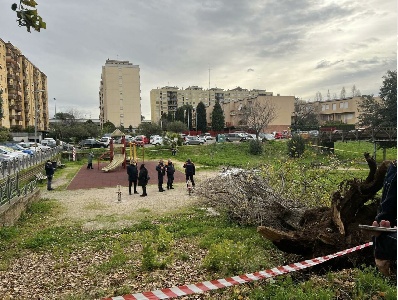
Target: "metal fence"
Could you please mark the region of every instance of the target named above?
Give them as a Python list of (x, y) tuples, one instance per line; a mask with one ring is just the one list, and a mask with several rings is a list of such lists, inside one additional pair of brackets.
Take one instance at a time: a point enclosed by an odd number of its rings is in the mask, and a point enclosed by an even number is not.
[(5, 161), (1, 161), (0, 170), (0, 180), (4, 179), (8, 176), (16, 174), (21, 171), (37, 165), (42, 163), (49, 159), (53, 160), (62, 149), (63, 148), (59, 146), (45, 151), (36, 151), (33, 155), (25, 156), (20, 158), (16, 158)]
[[(57, 157), (63, 147), (56, 147), (44, 152), (40, 151), (28, 157), (25, 157), (1, 162), (0, 171), (0, 206), (11, 202), (12, 198), (23, 196), (33, 192), (37, 187), (37, 183), (40, 179), (36, 175), (39, 173), (43, 173), (44, 169), (42, 165), (45, 161), (49, 160), (58, 162)], [(30, 167), (32, 170), (21, 175), (21, 171), (29, 169)], [(36, 166), (38, 168), (32, 168)]]

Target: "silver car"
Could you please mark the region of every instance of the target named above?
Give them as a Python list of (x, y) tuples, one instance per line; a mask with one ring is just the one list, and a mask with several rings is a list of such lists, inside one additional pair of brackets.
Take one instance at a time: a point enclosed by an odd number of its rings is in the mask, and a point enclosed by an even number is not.
[(204, 141), (195, 136), (186, 136), (185, 138), (184, 145), (203, 145), (204, 143)]

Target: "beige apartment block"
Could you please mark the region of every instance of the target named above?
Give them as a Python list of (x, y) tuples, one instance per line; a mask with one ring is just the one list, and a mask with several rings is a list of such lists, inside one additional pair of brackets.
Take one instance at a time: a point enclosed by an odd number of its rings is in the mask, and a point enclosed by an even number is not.
[(130, 125), (134, 128), (137, 128), (141, 123), (141, 108), (140, 85), (140, 69), (138, 65), (134, 65), (128, 61), (110, 60), (108, 59), (102, 69), (102, 70), (99, 94), (100, 106), (100, 123), (102, 128), (104, 123), (108, 121), (113, 123), (116, 126), (122, 126), (127, 129)]
[[(225, 127), (239, 129), (237, 128), (247, 129), (245, 117), (243, 113), (243, 107), (251, 105), (255, 99), (258, 103), (264, 103), (266, 102), (275, 108), (276, 117), (264, 130), (264, 132), (268, 132), (288, 130), (291, 124), (291, 112), (294, 111), (295, 100), (295, 96), (284, 96), (276, 95), (278, 96), (266, 95), (258, 95), (239, 100), (227, 101), (221, 104), (224, 113), (225, 121)], [(215, 105), (212, 105), (206, 109), (208, 125), (211, 126), (211, 114)]]
[(173, 113), (180, 107), (186, 104), (190, 105), (195, 108), (202, 101), (207, 107), (214, 106), (216, 100), (218, 100), (222, 103), (227, 103), (231, 101), (241, 100), (250, 97), (254, 97), (258, 95), (268, 95), (272, 96), (272, 92), (267, 92), (264, 90), (249, 90), (238, 87), (234, 89), (225, 91), (220, 88), (212, 88), (204, 90), (203, 88), (196, 86), (190, 86), (184, 90), (184, 88), (180, 89), (177, 87), (164, 86), (164, 87), (151, 90), (150, 95), (151, 119), (152, 123), (159, 123), (160, 116), (164, 114)]
[[(296, 105), (303, 106), (312, 106), (314, 111), (319, 115), (319, 120), (321, 125), (327, 122), (340, 122), (346, 124), (350, 124), (357, 125), (359, 121), (359, 116), (361, 112), (359, 104), (362, 100), (362, 96), (355, 96), (342, 99), (334, 99), (321, 101), (309, 102), (301, 102)], [(376, 101), (381, 101), (381, 97), (374, 97)], [(292, 116), (292, 122), (294, 117)]]
[[(0, 52), (1, 57), (0, 62), (1, 66), (0, 71), (0, 83), (3, 90), (3, 106), (4, 117), (1, 121), (2, 126), (9, 128), (16, 127), (22, 130), (30, 126), (36, 127), (37, 131), (48, 131), (49, 123), (48, 111), (47, 80), (47, 76), (25, 57), (20, 50), (9, 42), (5, 43), (2, 39), (0, 42)], [(3, 71), (4, 65), (4, 59), (3, 57), (5, 45), (5, 58), (6, 76)]]
[(8, 114), (8, 99), (7, 78), (7, 74), (6, 53), (6, 44), (1, 38), (0, 41), (0, 91), (2, 92), (1, 96), (2, 100), (1, 107), (1, 112), (4, 118), (0, 118), (0, 126), (7, 127), (5, 128), (10, 128), (10, 120)]

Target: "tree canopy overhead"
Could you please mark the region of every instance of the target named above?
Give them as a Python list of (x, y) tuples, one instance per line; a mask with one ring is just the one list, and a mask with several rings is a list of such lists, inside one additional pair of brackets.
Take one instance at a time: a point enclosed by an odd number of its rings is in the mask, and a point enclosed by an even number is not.
[(39, 32), (42, 29), (46, 29), (46, 23), (42, 19), (41, 15), (38, 15), (36, 7), (38, 4), (33, 0), (19, 0), (19, 6), (16, 2), (12, 4), (11, 9), (16, 12), (18, 25), (21, 27), (26, 27), (27, 31), (31, 33), (31, 28)]

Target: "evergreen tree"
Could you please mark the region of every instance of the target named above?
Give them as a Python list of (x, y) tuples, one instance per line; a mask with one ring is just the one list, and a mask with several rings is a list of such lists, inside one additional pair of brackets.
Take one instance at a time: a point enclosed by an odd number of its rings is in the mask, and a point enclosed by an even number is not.
[(383, 118), (382, 126), (389, 127), (397, 127), (397, 70), (393, 71), (388, 70), (386, 76), (383, 76), (384, 80), (383, 79), (383, 84), (380, 90), (379, 94), (382, 100), (381, 114)]
[(361, 126), (384, 127), (397, 127), (397, 70), (393, 71), (388, 71), (384, 77), (383, 75), (384, 80), (379, 93), (381, 100), (377, 101), (373, 96), (366, 96), (362, 97), (359, 107), (361, 112), (359, 116), (359, 122)]
[(197, 130), (202, 132), (203, 133), (207, 131), (207, 124), (206, 113), (206, 109), (205, 105), (202, 101), (197, 105), (196, 109), (197, 119)]
[(217, 131), (221, 131), (224, 129), (225, 123), (225, 118), (223, 112), (223, 111), (219, 102), (219, 100), (216, 100), (211, 116), (211, 126), (212, 130)]

